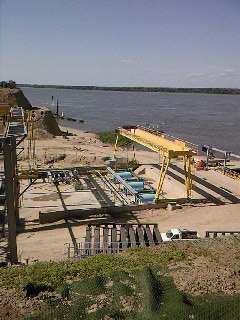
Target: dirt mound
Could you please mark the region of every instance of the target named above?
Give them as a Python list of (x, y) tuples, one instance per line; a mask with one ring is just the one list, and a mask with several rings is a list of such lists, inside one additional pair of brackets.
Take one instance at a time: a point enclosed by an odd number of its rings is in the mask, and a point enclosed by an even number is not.
[(1, 89), (0, 90), (0, 103), (9, 103), (11, 107), (21, 107), (25, 110), (32, 110), (33, 108), (29, 101), (27, 99), (24, 95), (21, 89), (13, 89), (7, 88), (3, 88)]
[(52, 137), (54, 136), (45, 130), (40, 128), (36, 128), (35, 131), (35, 139), (38, 140), (46, 140), (54, 138)]
[(51, 111), (47, 110), (36, 110), (38, 111), (34, 111), (35, 116), (34, 120), (35, 134), (35, 138), (38, 140), (50, 139), (54, 136), (61, 136), (62, 132), (59, 127), (58, 124)]
[(212, 292), (223, 292), (226, 294), (240, 292), (240, 265), (239, 261), (240, 247), (240, 237), (226, 237), (228, 236), (215, 239), (204, 239), (198, 242), (180, 244), (183, 250), (187, 250), (190, 252), (187, 263), (183, 264), (180, 269), (173, 271), (174, 281), (177, 287), (181, 290), (194, 294), (200, 294)]

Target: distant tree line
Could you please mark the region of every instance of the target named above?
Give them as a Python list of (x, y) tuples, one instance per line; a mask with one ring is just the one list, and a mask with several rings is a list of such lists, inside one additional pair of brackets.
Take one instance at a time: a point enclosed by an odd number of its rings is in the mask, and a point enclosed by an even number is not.
[(4, 81), (0, 82), (0, 88), (9, 88), (13, 89), (17, 88), (16, 82), (12, 80), (8, 80), (10, 81)]
[(42, 85), (32, 84), (34, 85), (28, 84), (18, 84), (19, 87), (45, 88), (64, 89), (87, 90), (91, 90), (112, 91), (119, 91), (142, 92), (155, 92), (178, 93), (194, 93), (217, 94), (228, 94), (239, 95), (240, 93), (240, 89), (222, 88), (181, 88), (159, 87), (111, 87), (89, 86), (76, 86), (54, 85)]

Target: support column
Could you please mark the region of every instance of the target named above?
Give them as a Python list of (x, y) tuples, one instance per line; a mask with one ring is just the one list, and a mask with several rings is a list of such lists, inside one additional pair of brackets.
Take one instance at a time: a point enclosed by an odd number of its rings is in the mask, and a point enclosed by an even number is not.
[(117, 145), (119, 137), (119, 133), (117, 133), (116, 142), (115, 141), (114, 152), (114, 157), (116, 160), (116, 157)]
[(4, 163), (5, 178), (6, 190), (6, 203), (7, 207), (8, 225), (9, 240), (10, 258), (10, 262), (13, 263), (18, 263), (17, 252), (16, 229), (16, 221), (14, 203), (14, 178), (13, 180), (14, 175), (12, 161), (12, 147), (6, 139), (3, 143)]
[(191, 183), (192, 185), (191, 181), (192, 177), (191, 172), (191, 157), (188, 157), (187, 162), (188, 160), (188, 177), (187, 181), (188, 179), (187, 184), (187, 197), (188, 199), (191, 195)]
[(136, 157), (135, 152), (134, 141), (132, 141), (132, 145), (133, 157), (133, 162), (136, 163)]
[(11, 149), (12, 163), (13, 181), (14, 202), (14, 205), (16, 221), (17, 225), (19, 224), (19, 194), (18, 181), (16, 175), (17, 164), (16, 145), (16, 138), (12, 137), (14, 138), (11, 138)]
[(225, 176), (226, 171), (227, 159), (229, 153), (227, 152), (225, 152), (224, 155), (224, 164), (223, 173)]
[(187, 189), (187, 176), (188, 178), (187, 173), (187, 169), (186, 165), (187, 159), (186, 161), (186, 157), (184, 154), (183, 158), (184, 168), (184, 176), (185, 182), (186, 192), (188, 192)]
[(206, 165), (205, 170), (208, 170), (209, 157), (210, 153), (210, 147), (207, 147), (207, 151), (206, 160)]
[(156, 190), (155, 202), (158, 201), (160, 195), (160, 191), (161, 192), (164, 180), (167, 173), (168, 168), (170, 163), (170, 158), (167, 159), (167, 163), (165, 168), (164, 168), (166, 160), (166, 156), (164, 156), (161, 170), (160, 175), (157, 191)]

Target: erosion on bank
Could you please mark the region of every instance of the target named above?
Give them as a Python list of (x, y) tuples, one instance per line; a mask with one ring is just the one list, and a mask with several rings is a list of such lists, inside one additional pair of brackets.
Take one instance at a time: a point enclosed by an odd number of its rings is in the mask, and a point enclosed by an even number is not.
[(12, 107), (21, 107), (25, 110), (30, 110), (34, 112), (35, 116), (34, 120), (35, 138), (39, 140), (40, 139), (50, 139), (55, 136), (59, 136), (63, 134), (63, 133), (60, 129), (56, 120), (54, 117), (53, 113), (49, 110), (34, 108), (32, 106), (23, 93), (21, 89), (15, 88), (17, 89), (5, 88), (0, 88), (0, 103), (8, 103)]
[(21, 89), (16, 88), (16, 89), (5, 88), (1, 88), (0, 91), (0, 103), (9, 103), (11, 107), (23, 107), (24, 110), (32, 110), (33, 108), (29, 101), (28, 100), (24, 95)]

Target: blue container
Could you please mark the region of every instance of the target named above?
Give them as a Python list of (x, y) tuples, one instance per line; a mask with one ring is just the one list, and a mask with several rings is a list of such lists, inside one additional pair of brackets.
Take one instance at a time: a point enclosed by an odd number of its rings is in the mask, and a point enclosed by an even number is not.
[[(127, 180), (131, 179), (132, 177), (132, 173), (129, 171), (119, 171), (121, 172), (116, 172), (122, 179)], [(120, 182), (116, 179), (118, 178), (114, 178), (114, 182), (117, 183), (118, 183)]]
[(117, 172), (117, 173), (122, 179), (127, 180), (131, 179), (132, 177), (132, 173), (129, 171), (123, 171), (121, 172)]
[(144, 181), (129, 181), (128, 184), (137, 191), (143, 191), (144, 189)]
[(139, 202), (141, 203), (154, 202), (155, 197), (156, 195), (152, 193), (141, 193), (143, 194), (139, 194)]

